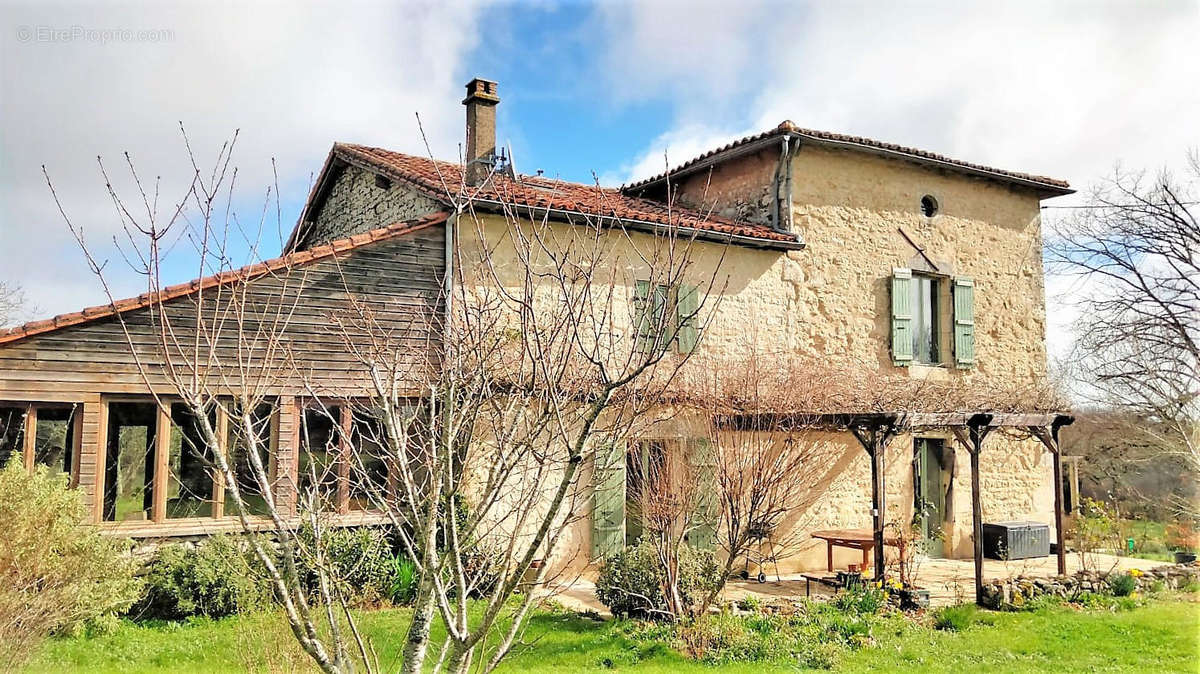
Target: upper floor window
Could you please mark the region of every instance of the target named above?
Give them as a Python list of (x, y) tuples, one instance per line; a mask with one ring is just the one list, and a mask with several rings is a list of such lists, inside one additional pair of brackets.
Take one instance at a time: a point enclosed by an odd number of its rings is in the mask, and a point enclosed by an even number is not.
[(915, 362), (931, 364), (940, 362), (938, 350), (938, 290), (939, 282), (936, 277), (914, 274), (910, 282), (912, 314), (912, 351)]
[(640, 280), (635, 283), (634, 291), (635, 319), (635, 347), (641, 353), (662, 353), (674, 345), (679, 353), (690, 353), (695, 349), (698, 338), (698, 319), (699, 299), (697, 287), (688, 285), (669, 286), (664, 284), (653, 284), (649, 281)]
[(943, 328), (941, 324), (943, 312), (939, 302), (943, 296), (943, 283), (948, 283), (952, 302), (949, 314), (953, 325), (951, 347), (955, 365), (960, 368), (973, 367), (975, 360), (974, 324), (974, 282), (966, 278), (948, 278), (914, 273), (909, 269), (894, 269), (891, 281), (891, 342), (893, 362), (899, 367), (914, 364), (940, 364), (945, 362), (941, 352)]

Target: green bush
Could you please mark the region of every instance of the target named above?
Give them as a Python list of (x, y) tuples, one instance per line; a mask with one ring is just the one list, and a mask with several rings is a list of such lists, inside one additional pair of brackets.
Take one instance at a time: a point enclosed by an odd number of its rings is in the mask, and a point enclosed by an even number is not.
[(0, 572), (0, 671), (12, 671), (32, 653), (46, 636), (92, 624), (105, 624), (108, 615), (125, 611), (140, 595), (141, 582), (135, 576), (137, 564), (128, 553), (130, 543), (102, 536), (90, 522), (89, 513), (76, 490), (69, 489), (65, 477), (40, 467), (30, 475), (16, 457), (0, 468)]
[(1108, 585), (1114, 596), (1119, 597), (1125, 597), (1130, 595), (1137, 590), (1137, 579), (1128, 573), (1112, 574), (1107, 580)]
[[(337, 579), (350, 602), (354, 604), (367, 604), (390, 598), (395, 574), (395, 559), (392, 553), (392, 547), (386, 532), (378, 528), (344, 528), (327, 531), (324, 549), (333, 577)], [(309, 575), (314, 580), (311, 586), (315, 591), (315, 571)]]
[(887, 605), (888, 595), (886, 591), (880, 588), (873, 587), (868, 583), (864, 582), (848, 588), (833, 599), (831, 603), (840, 610), (863, 614), (878, 614), (883, 607)]
[[(934, 628), (939, 630), (960, 632), (977, 623), (987, 623), (977, 606), (973, 604), (958, 604), (937, 609), (933, 612), (934, 622)], [(1026, 606), (1032, 606), (1032, 601)]]
[(393, 570), (389, 596), (392, 603), (399, 605), (407, 605), (414, 601), (416, 596), (418, 579), (416, 564), (405, 556), (398, 556), (393, 559)]
[(259, 609), (268, 603), (270, 596), (270, 584), (252, 553), (241, 546), (238, 537), (217, 534), (193, 546), (174, 544), (159, 547), (145, 569), (146, 593), (130, 612), (131, 617), (173, 620), (197, 616), (218, 618)]
[[(596, 585), (597, 598), (617, 616), (659, 619), (670, 617), (664, 592), (665, 574), (653, 544), (644, 543), (638, 546), (628, 547), (606, 559), (602, 566)], [(721, 571), (713, 553), (684, 546), (680, 550), (679, 571), (679, 590), (683, 606), (694, 607), (719, 583)]]

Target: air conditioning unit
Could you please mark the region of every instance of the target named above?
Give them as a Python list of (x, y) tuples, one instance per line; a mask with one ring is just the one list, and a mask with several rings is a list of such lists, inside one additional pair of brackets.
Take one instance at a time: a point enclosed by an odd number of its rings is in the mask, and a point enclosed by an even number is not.
[(1050, 539), (1049, 526), (1041, 523), (1024, 521), (1013, 521), (1009, 522), (989, 523), (982, 524), (984, 557), (1002, 560), (1015, 560), (1049, 556), (1050, 552)]

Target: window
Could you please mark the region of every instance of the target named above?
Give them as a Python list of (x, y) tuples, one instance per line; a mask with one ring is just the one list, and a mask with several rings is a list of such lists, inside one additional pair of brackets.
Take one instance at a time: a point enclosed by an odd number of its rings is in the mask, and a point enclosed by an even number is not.
[[(268, 512), (264, 489), (270, 489), (274, 476), (275, 437), (277, 437), (275, 407), (270, 403), (260, 403), (245, 420), (239, 408), (231, 406), (227, 443), (228, 461), (237, 481), (237, 487), (248, 516), (266, 516)], [(225, 488), (223, 496), (223, 515), (235, 517), (238, 513), (232, 489)], [(253, 458), (255, 454), (267, 480), (266, 485), (261, 482), (254, 467)]]
[(667, 457), (666, 445), (664, 441), (654, 440), (639, 443), (634, 450), (626, 454), (626, 464), (625, 511), (626, 515), (625, 546), (638, 545), (644, 533), (646, 513), (646, 506), (651, 504), (649, 496), (660, 490), (656, 488), (658, 481), (666, 477), (665, 472)]
[[(211, 452), (201, 430), (203, 419), (196, 418), (189, 407), (181, 403), (170, 404), (170, 434), (167, 459), (168, 471), (166, 486), (166, 517), (172, 519), (198, 517), (212, 517), (217, 498)], [(214, 408), (208, 413), (210, 429), (216, 430), (216, 412)]]
[(303, 409), (298, 471), (299, 497), (302, 502), (310, 498), (316, 499), (316, 506), (321, 510), (335, 509), (337, 505), (340, 470), (342, 408), (338, 406), (318, 406)]
[(920, 203), (921, 211), (925, 217), (931, 218), (937, 214), (939, 209), (938, 201), (931, 195), (926, 194), (922, 198)]
[(912, 353), (915, 362), (931, 364), (939, 362), (938, 345), (938, 279), (930, 276), (914, 275), (911, 280), (912, 334)]
[(648, 281), (637, 281), (634, 290), (634, 301), (636, 316), (635, 348), (641, 353), (663, 352), (674, 344), (679, 353), (690, 353), (695, 349), (698, 337), (697, 331), (699, 300), (697, 287), (688, 285), (672, 286), (661, 284), (652, 284)]
[(353, 423), (349, 472), (349, 510), (374, 510), (379, 498), (386, 494), (388, 487), (388, 472), (385, 454), (387, 444), (385, 430), (381, 422), (361, 411), (355, 411), (353, 415)]
[(108, 414), (103, 519), (107, 521), (145, 521), (153, 518), (153, 487), (156, 469), (156, 438), (158, 407), (154, 402), (113, 402), (108, 405)]
[(206, 439), (205, 424), (218, 436), (224, 433), (227, 456), (250, 515), (267, 515), (265, 498), (250, 464), (249, 447), (256, 446), (263, 469), (271, 471), (276, 433), (273, 404), (258, 405), (251, 417), (251, 425), (257, 436), (257, 442), (246, 442), (235, 406), (211, 404), (204, 416), (195, 416), (190, 406), (181, 402), (165, 402), (163, 407), (153, 400), (117, 400), (107, 403), (106, 447), (102, 512), (103, 520), (111, 522), (162, 521), (189, 518), (216, 518), (237, 515), (231, 490), (225, 488), (214, 460), (213, 449)]
[(45, 465), (53, 473), (67, 476), (71, 487), (77, 486), (78, 462), (79, 427), (81, 408), (78, 404), (50, 404), (36, 403), (0, 405), (0, 466), (15, 456), (28, 468)]

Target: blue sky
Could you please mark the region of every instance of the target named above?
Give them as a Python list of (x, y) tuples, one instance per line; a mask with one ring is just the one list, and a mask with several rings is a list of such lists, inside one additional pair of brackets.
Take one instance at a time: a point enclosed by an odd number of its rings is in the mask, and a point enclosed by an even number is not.
[[(255, 227), (275, 164), (283, 194), (279, 222), (268, 219), (262, 252), (272, 256), (294, 223), (314, 174), (335, 140), (426, 153), (416, 122), (418, 112), (435, 156), (455, 160), (463, 133), (463, 84), (476, 75), (500, 81), (499, 141), (511, 143), (518, 170), (615, 185), (663, 170), (665, 152), (673, 165), (739, 136), (773, 127), (785, 118), (805, 127), (860, 135), (917, 147), (979, 163), (1068, 179), (1084, 191), (1118, 165), (1155, 170), (1181, 162), (1188, 147), (1200, 147), (1200, 62), (1193, 42), (1200, 31), (1200, 5), (1192, 0), (1069, 2), (813, 2), (678, 0), (597, 3), (536, 1), (516, 2), (173, 3), (0, 3), (0, 280), (23, 284), (41, 316), (106, 301), (56, 208), (40, 170), (45, 164), (67, 212), (101, 259), (116, 295), (143, 292), (146, 281), (124, 266), (113, 241), (123, 228), (97, 169), (96, 156), (103, 156), (119, 193), (137, 196), (121, 158), (128, 151), (145, 180), (161, 177), (160, 211), (168, 211), (192, 175), (177, 126), (182, 121), (202, 167), (212, 163), (221, 144), (238, 128), (236, 213), (243, 226)], [(1071, 288), (1050, 278), (1050, 340), (1055, 349), (1069, 338)], [(195, 264), (180, 247), (166, 282), (194, 277)]]

